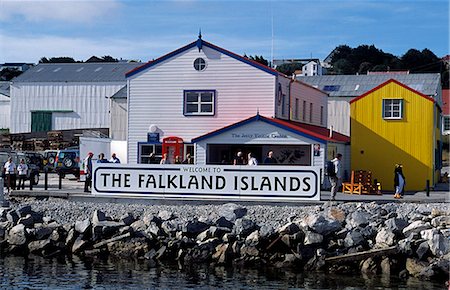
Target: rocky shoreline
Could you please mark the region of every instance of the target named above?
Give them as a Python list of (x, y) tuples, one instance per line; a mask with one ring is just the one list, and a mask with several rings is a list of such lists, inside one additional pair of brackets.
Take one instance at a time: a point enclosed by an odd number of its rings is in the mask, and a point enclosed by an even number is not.
[(172, 261), (188, 266), (197, 263), (210, 263), (214, 265), (230, 265), (292, 267), (297, 269), (326, 271), (339, 273), (388, 274), (403, 277), (412, 276), (424, 279), (438, 279), (444, 281), (449, 278), (450, 250), (450, 213), (448, 204), (385, 203), (360, 203), (326, 204), (318, 206), (284, 206), (250, 205), (243, 206), (231, 203), (220, 205), (149, 205), (75, 202), (53, 198), (42, 200), (30, 198), (11, 199), (11, 208), (0, 208), (0, 246), (2, 254), (27, 255), (31, 253), (47, 257), (63, 255), (73, 255), (94, 257), (107, 255), (121, 258), (146, 260), (151, 265)]

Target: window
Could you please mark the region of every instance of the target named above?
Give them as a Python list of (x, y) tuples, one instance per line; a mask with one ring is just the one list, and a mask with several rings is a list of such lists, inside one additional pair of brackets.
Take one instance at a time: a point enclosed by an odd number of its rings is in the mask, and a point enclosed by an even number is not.
[(282, 108), (282, 115), (283, 117), (286, 113), (286, 98), (284, 94), (282, 96), (282, 106), (281, 104)]
[(313, 103), (310, 103), (309, 119), (309, 122), (312, 123), (312, 119), (313, 109)]
[(450, 116), (445, 116), (444, 119), (444, 129), (445, 131), (450, 130)]
[(383, 118), (386, 119), (402, 119), (403, 117), (403, 100), (401, 99), (383, 99)]
[(300, 119), (299, 118), (299, 100), (297, 97), (295, 100), (295, 111), (294, 115), (296, 120)]
[(203, 115), (210, 116), (214, 114), (215, 91), (207, 90), (209, 91), (184, 91), (184, 115)]
[(320, 108), (320, 124), (323, 125), (324, 121), (323, 123), (324, 115), (324, 108), (322, 105)]
[(306, 101), (303, 101), (303, 118), (302, 116), (304, 122), (305, 120), (306, 122)]
[(323, 88), (324, 91), (339, 91), (340, 87), (340, 85), (325, 85)]
[(160, 144), (139, 144), (140, 148), (139, 149), (140, 154), (139, 155), (139, 163), (144, 164), (159, 164), (161, 159), (162, 159), (162, 145)]
[(200, 71), (201, 71), (205, 70), (206, 66), (206, 61), (202, 58), (197, 58), (196, 60), (195, 58), (194, 65), (193, 63), (195, 70)]

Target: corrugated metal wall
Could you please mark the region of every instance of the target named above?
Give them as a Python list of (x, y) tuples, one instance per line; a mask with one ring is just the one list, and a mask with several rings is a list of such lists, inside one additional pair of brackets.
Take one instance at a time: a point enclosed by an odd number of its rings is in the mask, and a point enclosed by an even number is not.
[[(374, 177), (381, 181), (384, 190), (393, 190), (394, 167), (397, 162), (404, 165), (404, 171), (406, 178), (406, 190), (424, 190), (427, 178), (431, 183), (433, 178), (434, 132), (434, 123), (433, 102), (395, 83), (390, 83), (351, 104), (351, 133), (352, 170), (371, 170)], [(404, 99), (403, 120), (385, 120), (382, 116), (382, 99)]]
[(15, 84), (11, 85), (11, 133), (31, 132), (31, 111), (35, 110), (54, 111), (63, 110), (68, 112), (53, 113), (52, 120), (53, 118), (52, 130), (63, 130), (85, 128), (109, 128), (109, 110), (110, 102), (109, 97), (111, 96), (124, 86), (124, 83), (110, 83), (98, 84), (82, 83), (78, 84), (74, 83), (67, 84), (53, 83), (55, 84), (37, 83), (22, 83), (19, 85)]
[(111, 114), (113, 117), (111, 119), (110, 138), (114, 140), (126, 140), (127, 134), (127, 99), (113, 99), (111, 102)]
[(333, 126), (333, 130), (343, 134), (350, 137), (350, 106), (349, 102), (354, 98), (349, 98), (341, 97), (337, 98), (329, 97), (328, 100), (328, 118), (327, 127), (330, 128)]
[(10, 98), (2, 95), (0, 93), (0, 129), (3, 129), (10, 128)]
[[(128, 138), (129, 150), (128, 155), (129, 163), (137, 163), (137, 142), (146, 141), (150, 125), (155, 124), (159, 129), (160, 137), (177, 136), (188, 142), (193, 138), (254, 115), (259, 111), (261, 115), (271, 117), (275, 114), (274, 102), (276, 77), (268, 73), (204, 46), (200, 52), (195, 47), (156, 65), (130, 78), (129, 83), (130, 97), (129, 95)], [(216, 90), (215, 116), (194, 116), (184, 117), (183, 112), (183, 90)], [(193, 66), (193, 61), (199, 57), (205, 58), (208, 67), (203, 71), (196, 71)]]

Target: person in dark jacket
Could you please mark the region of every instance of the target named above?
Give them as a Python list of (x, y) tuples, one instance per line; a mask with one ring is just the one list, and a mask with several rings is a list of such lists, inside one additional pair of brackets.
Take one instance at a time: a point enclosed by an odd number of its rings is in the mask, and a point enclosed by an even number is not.
[(267, 157), (265, 158), (263, 163), (266, 164), (277, 164), (277, 160), (273, 157), (273, 151), (271, 150), (267, 153)]
[(403, 166), (401, 164), (397, 164), (395, 165), (394, 174), (394, 179), (395, 193), (394, 198), (400, 199), (398, 198), (403, 198), (404, 193), (404, 189), (406, 181), (402, 169)]

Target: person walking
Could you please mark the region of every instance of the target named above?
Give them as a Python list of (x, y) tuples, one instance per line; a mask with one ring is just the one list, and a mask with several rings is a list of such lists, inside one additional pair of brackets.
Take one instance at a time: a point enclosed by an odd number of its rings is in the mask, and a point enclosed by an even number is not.
[(8, 195), (11, 191), (11, 190), (15, 190), (15, 176), (16, 166), (14, 162), (12, 161), (12, 157), (9, 157), (7, 161), (8, 162), (5, 162), (3, 169), (6, 179), (7, 191)]
[(269, 165), (273, 164), (277, 164), (277, 162), (275, 158), (273, 156), (273, 151), (271, 150), (267, 153), (267, 157), (264, 159), (263, 163)]
[(87, 156), (84, 160), (84, 168), (86, 179), (85, 178), (84, 192), (89, 192), (89, 188), (93, 187), (92, 186), (92, 158), (94, 154), (91, 152), (89, 152)]
[(248, 154), (248, 165), (251, 166), (257, 166), (258, 164), (257, 159), (254, 157), (253, 156), (251, 152), (249, 153)]
[(394, 181), (395, 191), (394, 198), (401, 199), (399, 198), (403, 198), (404, 192), (405, 181), (405, 177), (403, 173), (402, 168), (403, 167), (401, 164), (397, 164), (395, 165), (394, 174)]
[(338, 153), (337, 152), (334, 159), (330, 161), (332, 162), (331, 170), (332, 171), (328, 172), (329, 177), (329, 180), (331, 184), (331, 200), (334, 201), (336, 197), (336, 194), (342, 182), (342, 173), (341, 164), (342, 154)]
[(113, 153), (110, 160), (108, 161), (111, 163), (121, 163), (119, 158), (117, 157), (115, 153)]
[[(21, 159), (19, 165), (17, 166), (18, 176), (18, 183), (17, 190), (20, 190), (21, 186), (23, 191), (25, 188), (25, 181), (27, 177), (28, 165), (26, 164), (24, 159)], [(31, 179), (30, 182), (32, 182)]]

